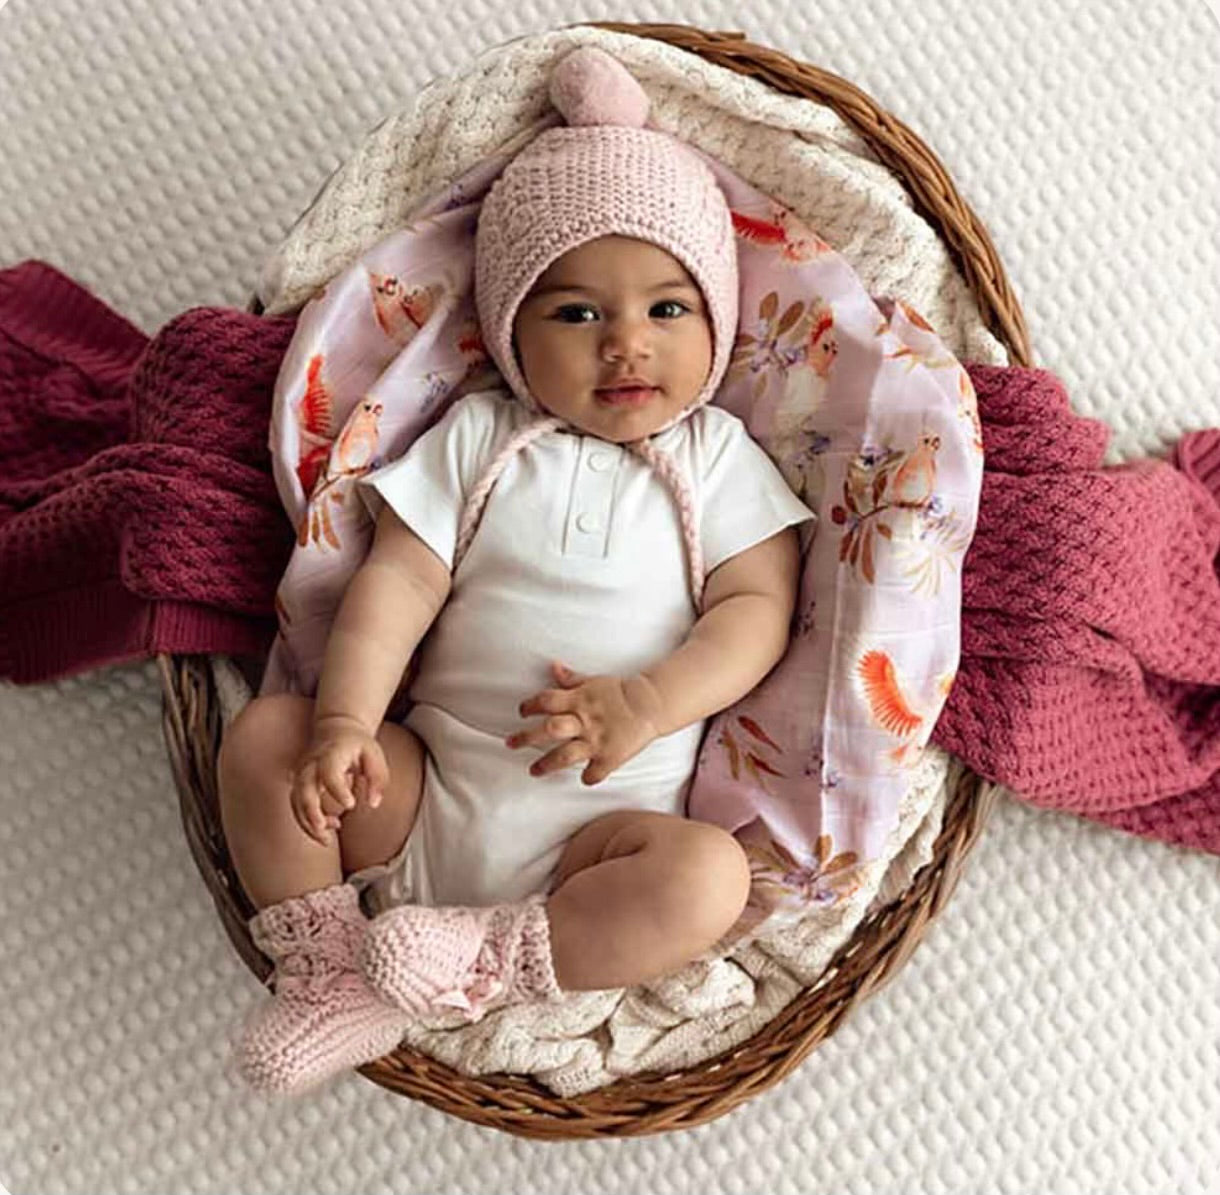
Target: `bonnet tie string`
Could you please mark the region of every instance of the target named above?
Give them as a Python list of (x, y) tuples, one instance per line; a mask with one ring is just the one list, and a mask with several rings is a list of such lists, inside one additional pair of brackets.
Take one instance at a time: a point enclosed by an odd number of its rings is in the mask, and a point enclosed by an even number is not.
[[(659, 476), (669, 490), (677, 506), (683, 538), (686, 548), (693, 602), (697, 610), (701, 612), (705, 578), (703, 557), (698, 533), (699, 521), (696, 499), (686, 479), (671, 457), (646, 440), (627, 442), (626, 447), (647, 463)], [(467, 498), (460, 520), (452, 572), (456, 572), (472, 541), (491, 490), (511, 459), (541, 435), (573, 426), (558, 417), (549, 416), (537, 420), (516, 432), (490, 462)]]

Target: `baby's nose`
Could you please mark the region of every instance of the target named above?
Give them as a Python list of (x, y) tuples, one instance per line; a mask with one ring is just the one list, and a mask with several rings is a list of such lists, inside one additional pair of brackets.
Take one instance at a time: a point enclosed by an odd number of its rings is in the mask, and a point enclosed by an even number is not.
[(651, 354), (651, 330), (644, 324), (618, 324), (608, 326), (603, 341), (603, 353), (610, 359), (625, 357), (645, 357)]

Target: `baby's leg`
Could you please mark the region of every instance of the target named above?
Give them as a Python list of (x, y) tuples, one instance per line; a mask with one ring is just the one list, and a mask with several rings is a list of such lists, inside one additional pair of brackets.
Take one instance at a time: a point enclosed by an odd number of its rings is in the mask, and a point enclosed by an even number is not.
[(383, 722), (376, 736), (386, 756), (390, 774), (381, 803), (373, 810), (363, 800), (341, 817), (337, 843), (324, 846), (304, 833), (291, 811), (289, 796), (296, 765), (310, 738), (314, 701), (300, 696), (284, 694), (256, 698), (245, 707), (224, 734), (218, 762), (221, 815), (226, 839), (237, 873), (254, 904), (260, 909), (292, 897), (340, 883), (345, 875), (393, 857), (405, 842), (415, 819), (423, 782), (424, 748), (416, 735), (398, 724)]
[(669, 973), (711, 947), (734, 924), (746, 904), (750, 883), (749, 865), (739, 842), (719, 827), (666, 814), (622, 810), (594, 820), (574, 835), (562, 855), (547, 905), (555, 977), (562, 989), (579, 990), (627, 986)]

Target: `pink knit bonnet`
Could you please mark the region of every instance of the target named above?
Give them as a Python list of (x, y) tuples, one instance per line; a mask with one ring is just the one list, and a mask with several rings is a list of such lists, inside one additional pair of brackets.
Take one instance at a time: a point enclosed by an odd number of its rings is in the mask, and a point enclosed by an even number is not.
[[(507, 462), (537, 436), (570, 426), (561, 418), (548, 415), (531, 393), (516, 360), (511, 340), (517, 308), (546, 268), (570, 249), (606, 235), (626, 236), (659, 245), (684, 265), (704, 295), (712, 324), (713, 360), (706, 382), (694, 401), (657, 432), (667, 430), (714, 396), (727, 368), (737, 330), (738, 290), (736, 247), (730, 212), (712, 171), (689, 146), (667, 133), (644, 127), (650, 105), (646, 93), (622, 64), (602, 50), (586, 46), (567, 55), (553, 68), (549, 97), (568, 123), (542, 132), (510, 162), (483, 202), (477, 229), (475, 253), (475, 299), (485, 345), (511, 391), (538, 419), (517, 433), (490, 464), (469, 497), (460, 527), (454, 569), (472, 538), (488, 494)], [(658, 472), (677, 502), (688, 553), (696, 606), (702, 601), (703, 571), (695, 503), (689, 484), (669, 457), (645, 439), (625, 444)]]

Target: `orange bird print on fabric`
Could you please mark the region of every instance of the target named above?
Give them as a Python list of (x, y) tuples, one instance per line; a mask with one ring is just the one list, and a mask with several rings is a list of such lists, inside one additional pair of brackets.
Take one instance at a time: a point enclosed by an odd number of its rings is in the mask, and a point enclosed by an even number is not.
[(894, 735), (905, 738), (914, 733), (925, 720), (913, 710), (901, 691), (893, 661), (886, 652), (874, 649), (864, 653), (856, 667), (872, 715), (879, 725)]
[(958, 378), (958, 390), (959, 396), (958, 415), (970, 424), (972, 431), (972, 446), (979, 455), (983, 454), (984, 446), (981, 426), (977, 406), (977, 395), (965, 368), (960, 368)]
[(324, 361), (323, 354), (314, 354), (308, 361), (305, 392), (297, 405), (298, 427), (298, 461), (296, 472), (305, 496), (309, 497), (329, 455), (333, 439), (331, 393), (322, 376)]
[[(935, 709), (926, 711), (931, 718), (917, 712), (902, 691), (894, 662), (887, 653), (877, 648), (864, 652), (857, 665), (857, 672), (871, 715), (880, 726), (897, 737), (905, 740), (889, 754), (895, 764), (916, 763), (936, 715), (951, 691), (957, 672), (953, 668), (932, 679)], [(927, 734), (917, 733), (927, 727)]]
[(467, 320), (462, 324), (457, 342), (459, 351), (464, 358), (478, 362), (485, 360), (488, 356), (477, 321), (473, 320)]
[(837, 340), (834, 333), (834, 318), (830, 307), (823, 301), (819, 300), (816, 304), (811, 305), (812, 326), (809, 334), (807, 361), (816, 374), (824, 380), (828, 377), (839, 350)]
[(390, 340), (404, 348), (435, 311), (444, 292), (444, 287), (434, 283), (421, 287), (407, 287), (394, 275), (380, 274), (370, 271), (369, 277), (376, 320), (381, 329)]
[(903, 461), (892, 474), (887, 497), (892, 505), (908, 508), (923, 508), (930, 502), (935, 488), (936, 472), (935, 454), (939, 449), (941, 442), (938, 435), (926, 432), (921, 435), (919, 444), (909, 452)]
[(353, 411), (336, 444), (327, 471), (328, 485), (342, 477), (347, 477), (365, 472), (375, 456), (378, 442), (378, 421), (384, 410), (383, 404), (366, 399)]
[(790, 212), (780, 207), (775, 207), (770, 221), (731, 211), (732, 224), (738, 236), (754, 244), (779, 248), (783, 258), (795, 263), (809, 261), (830, 250), (830, 246), (821, 239)]
[(302, 546), (311, 541), (320, 544), (323, 539), (335, 549), (341, 547), (330, 516), (330, 505), (344, 501), (346, 487), (338, 488), (339, 484), (367, 472), (376, 454), (379, 436), (378, 423), (384, 409), (381, 403), (366, 398), (353, 411), (329, 455), (321, 482), (311, 497), (307, 511), (298, 530), (298, 544)]

